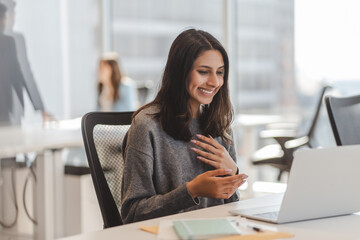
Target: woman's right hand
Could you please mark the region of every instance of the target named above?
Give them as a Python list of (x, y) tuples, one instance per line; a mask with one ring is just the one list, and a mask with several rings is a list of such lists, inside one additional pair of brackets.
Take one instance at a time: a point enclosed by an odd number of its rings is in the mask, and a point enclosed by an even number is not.
[(232, 176), (218, 177), (231, 174), (232, 170), (230, 169), (215, 169), (217, 170), (208, 171), (195, 177), (193, 180), (187, 183), (187, 187), (189, 192), (193, 198), (200, 197), (198, 196), (205, 197), (221, 199), (227, 199), (231, 197), (234, 193), (246, 180), (245, 180), (248, 176), (245, 174), (240, 174)]

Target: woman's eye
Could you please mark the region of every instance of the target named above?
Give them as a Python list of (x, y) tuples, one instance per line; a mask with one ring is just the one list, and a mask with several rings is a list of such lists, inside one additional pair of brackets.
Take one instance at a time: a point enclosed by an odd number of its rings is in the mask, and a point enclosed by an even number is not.
[(223, 76), (224, 74), (224, 72), (222, 71), (218, 71), (217, 74)]
[(198, 73), (202, 75), (208, 74), (207, 73), (207, 71), (198, 70)]

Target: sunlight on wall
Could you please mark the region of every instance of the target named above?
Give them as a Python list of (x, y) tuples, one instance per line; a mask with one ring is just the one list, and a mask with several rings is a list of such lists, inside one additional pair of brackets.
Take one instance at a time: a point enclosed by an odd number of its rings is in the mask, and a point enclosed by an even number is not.
[(360, 8), (360, 1), (356, 0), (319, 0), (315, 1), (303, 0), (295, 0), (295, 26), (296, 64), (299, 81), (304, 86), (311, 88), (315, 80), (328, 79), (334, 79), (338, 80), (345, 79), (360, 79), (360, 68), (358, 67), (360, 60), (360, 16), (358, 12)]

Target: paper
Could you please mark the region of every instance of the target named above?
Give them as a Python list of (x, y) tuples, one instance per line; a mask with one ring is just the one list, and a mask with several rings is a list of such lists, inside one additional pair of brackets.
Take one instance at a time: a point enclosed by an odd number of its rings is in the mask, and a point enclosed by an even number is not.
[(158, 235), (157, 239), (160, 240), (177, 240), (179, 239), (173, 227), (173, 220), (163, 220), (165, 221), (161, 221), (159, 227)]
[[(225, 237), (221, 238), (217, 238), (216, 240), (268, 240), (275, 239), (290, 238), (295, 237), (293, 236), (295, 235), (283, 232), (270, 231), (265, 229), (267, 231), (256, 233), (248, 233), (244, 228), (244, 234), (242, 235)], [(165, 220), (160, 222), (160, 226), (139, 226), (141, 230), (158, 235), (157, 238), (159, 240), (177, 240), (179, 239), (173, 228), (173, 220)], [(262, 227), (263, 229), (268, 227)]]
[(159, 227), (157, 226), (139, 226), (140, 229), (147, 232), (155, 234), (158, 234)]
[(249, 234), (236, 236), (232, 236), (223, 238), (218, 238), (213, 240), (266, 240), (277, 239), (290, 238), (294, 237), (294, 235), (282, 232), (265, 231), (267, 232), (262, 232), (254, 234)]

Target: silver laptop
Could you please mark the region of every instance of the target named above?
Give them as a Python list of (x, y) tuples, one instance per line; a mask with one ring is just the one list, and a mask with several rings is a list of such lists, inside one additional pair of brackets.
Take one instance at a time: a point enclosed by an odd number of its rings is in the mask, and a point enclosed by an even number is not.
[(319, 149), (298, 150), (295, 154), (293, 163), (289, 177), (286, 191), (282, 200), (281, 205), (258, 208), (231, 210), (230, 214), (240, 215), (249, 218), (275, 223), (284, 223), (349, 214), (360, 211), (360, 145), (353, 145)]

